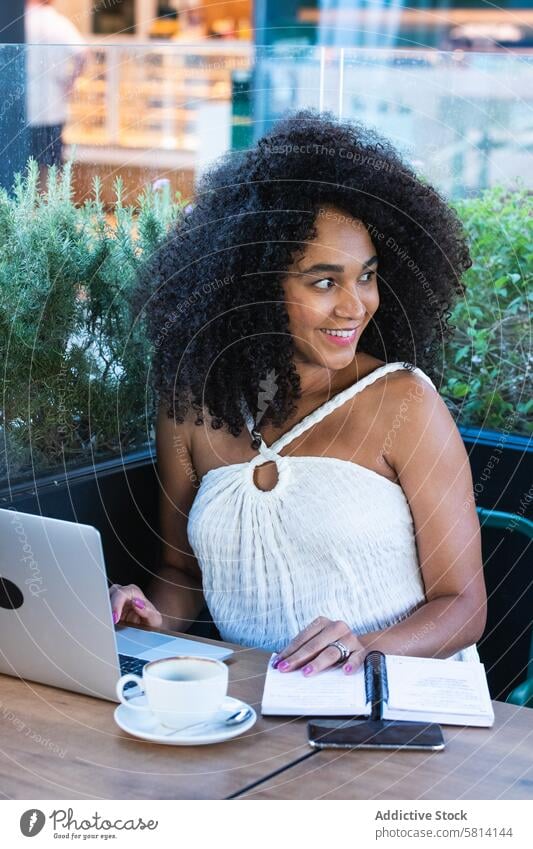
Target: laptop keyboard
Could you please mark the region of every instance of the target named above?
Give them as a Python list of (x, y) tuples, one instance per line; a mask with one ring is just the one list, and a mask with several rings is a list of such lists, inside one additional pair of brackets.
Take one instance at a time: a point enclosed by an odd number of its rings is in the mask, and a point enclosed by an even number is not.
[[(119, 660), (120, 670), (122, 675), (130, 673), (136, 674), (142, 676), (142, 670), (148, 661), (136, 657), (120, 654), (119, 655)], [(136, 686), (132, 683), (125, 686), (125, 689), (131, 686)]]

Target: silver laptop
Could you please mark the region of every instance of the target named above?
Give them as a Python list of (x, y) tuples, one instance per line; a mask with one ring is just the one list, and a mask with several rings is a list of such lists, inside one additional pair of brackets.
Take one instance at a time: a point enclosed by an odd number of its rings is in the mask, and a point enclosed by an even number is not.
[(0, 508), (0, 673), (34, 681), (116, 702), (115, 686), (120, 675), (132, 671), (140, 674), (145, 663), (154, 659), (186, 654), (223, 660), (233, 654), (232, 650), (191, 639), (172, 637), (127, 626), (114, 627), (100, 533), (94, 527)]

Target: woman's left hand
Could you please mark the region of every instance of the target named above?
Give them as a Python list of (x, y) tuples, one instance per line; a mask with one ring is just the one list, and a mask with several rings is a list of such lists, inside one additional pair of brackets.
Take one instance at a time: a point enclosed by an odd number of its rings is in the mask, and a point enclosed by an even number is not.
[(329, 644), (337, 640), (344, 644), (350, 652), (349, 657), (343, 662), (343, 669), (346, 674), (350, 674), (356, 671), (362, 664), (367, 651), (345, 622), (331, 620), (325, 617), (318, 617), (292, 640), (285, 649), (274, 658), (272, 666), (282, 672), (289, 672), (302, 668), (303, 675), (310, 676), (330, 667), (339, 665), (340, 653), (338, 648)]

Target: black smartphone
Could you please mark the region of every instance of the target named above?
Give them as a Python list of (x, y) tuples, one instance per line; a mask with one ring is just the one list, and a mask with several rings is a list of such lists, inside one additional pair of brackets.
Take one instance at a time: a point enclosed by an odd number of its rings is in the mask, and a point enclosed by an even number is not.
[(314, 748), (341, 748), (345, 749), (360, 748), (431, 750), (436, 751), (444, 749), (445, 745), (441, 728), (438, 724), (406, 721), (378, 720), (323, 720), (315, 719), (307, 723), (309, 745)]

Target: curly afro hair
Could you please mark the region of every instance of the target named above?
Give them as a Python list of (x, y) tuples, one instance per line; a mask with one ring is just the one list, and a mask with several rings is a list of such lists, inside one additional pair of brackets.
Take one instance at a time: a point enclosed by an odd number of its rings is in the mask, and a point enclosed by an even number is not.
[(300, 380), (293, 361), (294, 350), (281, 282), (296, 254), (316, 235), (315, 223), (320, 206), (328, 203), (365, 223), (379, 258), (378, 286), (381, 304), (361, 340), (360, 349), (384, 361), (405, 361), (419, 366), (435, 378), (437, 357), (450, 331), (448, 321), (454, 297), (463, 292), (461, 275), (472, 264), (460, 219), (438, 192), (415, 173), (388, 141), (364, 125), (336, 120), (332, 114), (302, 109), (283, 118), (249, 150), (227, 153), (205, 172), (197, 188), (195, 203), (143, 269), (134, 300), (135, 311), (146, 312), (148, 334), (154, 347), (153, 376), (156, 393), (166, 404), (168, 415), (181, 423), (192, 405), (200, 425), (207, 410), (213, 428), (227, 427), (228, 432), (238, 437), (244, 425), (240, 402), (242, 397), (255, 417), (267, 374), (276, 374), (276, 394), (261, 418), (279, 428), (296, 410), (295, 402), (300, 396)]

